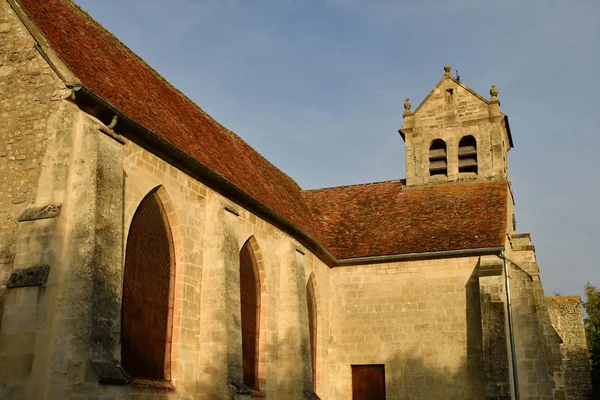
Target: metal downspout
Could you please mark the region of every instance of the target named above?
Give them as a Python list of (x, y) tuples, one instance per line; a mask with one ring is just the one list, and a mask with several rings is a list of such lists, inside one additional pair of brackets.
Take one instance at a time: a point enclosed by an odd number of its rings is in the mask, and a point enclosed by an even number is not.
[(512, 367), (513, 377), (513, 386), (514, 396), (515, 400), (520, 400), (517, 368), (516, 356), (513, 321), (512, 310), (512, 306), (510, 292), (510, 287), (508, 271), (508, 260), (506, 256), (505, 250), (503, 250), (500, 255), (500, 257), (503, 261), (504, 273), (505, 286), (506, 290), (507, 308), (508, 323), (510, 340), (511, 354)]

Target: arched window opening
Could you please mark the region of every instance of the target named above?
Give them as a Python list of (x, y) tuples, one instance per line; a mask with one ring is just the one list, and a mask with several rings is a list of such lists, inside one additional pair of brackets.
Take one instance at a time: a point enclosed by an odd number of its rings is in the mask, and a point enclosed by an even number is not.
[(258, 356), (259, 342), (260, 320), (260, 284), (257, 265), (255, 257), (249, 240), (243, 247), (240, 253), (240, 288), (241, 310), (242, 336), (243, 376), (244, 383), (250, 388), (254, 390), (259, 390), (258, 369)]
[(129, 231), (126, 248), (123, 284), (123, 296), (121, 316), (121, 361), (124, 369), (134, 378), (162, 380), (170, 380), (170, 363), (175, 265), (172, 235), (164, 209), (155, 191), (145, 198), (140, 204), (134, 215)]
[(459, 143), (458, 153), (459, 161), (459, 173), (478, 173), (477, 152), (477, 144), (476, 140), (472, 135), (462, 137)]
[(429, 170), (431, 176), (438, 175), (447, 175), (447, 149), (446, 144), (443, 140), (439, 139), (435, 139), (432, 143), (429, 150)]
[(311, 365), (313, 389), (316, 393), (316, 369), (317, 347), (317, 312), (315, 291), (312, 279), (309, 279), (306, 289), (309, 333), (310, 339), (310, 349)]

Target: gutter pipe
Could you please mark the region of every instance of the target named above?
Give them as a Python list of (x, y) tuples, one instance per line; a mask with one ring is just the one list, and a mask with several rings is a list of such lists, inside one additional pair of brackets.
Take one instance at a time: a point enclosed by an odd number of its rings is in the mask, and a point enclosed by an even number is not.
[(337, 261), (337, 266), (345, 266), (368, 263), (380, 263), (407, 260), (431, 258), (455, 257), (464, 256), (489, 255), (499, 254), (505, 247), (487, 247), (485, 248), (451, 250), (413, 253), (409, 253), (393, 255), (375, 256), (362, 257), (339, 259)]

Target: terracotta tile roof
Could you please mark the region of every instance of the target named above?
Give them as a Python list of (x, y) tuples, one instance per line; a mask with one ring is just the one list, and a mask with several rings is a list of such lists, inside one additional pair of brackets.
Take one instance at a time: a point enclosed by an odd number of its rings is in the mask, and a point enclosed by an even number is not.
[(403, 189), (401, 181), (383, 182), (306, 191), (302, 194), (316, 219), (321, 223), (325, 246), (338, 258), (349, 258), (490, 247), (502, 246), (505, 240), (507, 207), (507, 183), (503, 181), (463, 184), (452, 184), (435, 187)]
[(507, 195), (505, 183), (488, 183), (405, 190), (401, 192), (401, 183), (396, 181), (301, 192), (301, 188), (289, 177), (260, 155), (238, 136), (222, 126), (166, 81), (140, 58), (70, 0), (18, 0), (24, 10), (71, 72), (88, 88), (125, 114), (194, 158), (264, 205), (295, 224), (322, 244), (340, 258), (496, 246), (503, 244)]
[(63, 61), (84, 85), (134, 120), (185, 152), (260, 202), (297, 225), (307, 233), (318, 239), (318, 228), (301, 198), (300, 188), (294, 181), (259, 154), (238, 136), (220, 125), (184, 95), (169, 84), (155, 71), (92, 18), (70, 0), (19, 0), (20, 4)]

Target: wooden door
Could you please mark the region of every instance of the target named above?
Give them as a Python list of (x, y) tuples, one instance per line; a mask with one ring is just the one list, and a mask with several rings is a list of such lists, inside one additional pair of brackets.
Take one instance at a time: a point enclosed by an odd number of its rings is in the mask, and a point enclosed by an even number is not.
[(385, 376), (384, 365), (352, 365), (352, 378), (353, 400), (386, 400), (385, 387)]

